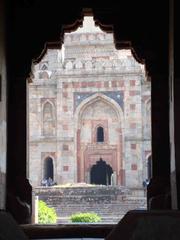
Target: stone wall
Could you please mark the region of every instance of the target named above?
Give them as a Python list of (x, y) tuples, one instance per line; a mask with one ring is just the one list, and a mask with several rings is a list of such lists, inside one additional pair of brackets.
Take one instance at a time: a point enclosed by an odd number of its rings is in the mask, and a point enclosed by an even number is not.
[(124, 215), (127, 211), (135, 209), (146, 209), (146, 194), (145, 190), (137, 188), (133, 189), (129, 189), (125, 187), (115, 186), (116, 187), (108, 186), (81, 187), (52, 188), (48, 187), (35, 188), (34, 191), (35, 195), (39, 197), (39, 200), (43, 200), (47, 203), (49, 207), (54, 207), (58, 215), (58, 223), (70, 223), (69, 215), (79, 212), (95, 212), (102, 217), (102, 223), (117, 223)]

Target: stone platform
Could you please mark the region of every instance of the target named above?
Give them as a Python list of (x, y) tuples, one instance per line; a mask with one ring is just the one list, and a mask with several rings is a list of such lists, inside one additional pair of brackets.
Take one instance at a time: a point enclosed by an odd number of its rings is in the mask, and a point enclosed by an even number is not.
[(58, 186), (54, 187), (37, 187), (33, 189), (35, 196), (38, 196), (39, 200), (45, 201), (49, 207), (54, 207), (57, 213), (58, 217), (58, 223), (71, 223), (70, 218), (69, 220), (70, 215), (79, 212), (94, 212), (100, 215), (102, 219), (101, 223), (111, 223), (113, 224), (118, 222), (129, 210), (140, 209), (146, 209), (146, 192), (142, 189), (134, 188), (132, 189), (120, 186), (95, 186), (77, 185), (75, 186), (67, 186), (63, 187)]

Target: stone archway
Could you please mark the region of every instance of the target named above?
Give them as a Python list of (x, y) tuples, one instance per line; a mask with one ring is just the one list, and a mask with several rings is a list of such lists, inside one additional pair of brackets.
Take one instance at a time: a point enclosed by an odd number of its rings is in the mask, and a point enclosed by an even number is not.
[[(90, 170), (96, 163), (99, 158), (106, 159), (107, 164), (109, 164), (117, 174), (116, 179), (117, 184), (124, 185), (123, 154), (123, 131), (124, 121), (123, 112), (120, 106), (112, 99), (108, 97), (101, 93), (97, 93), (85, 99), (77, 108), (75, 113), (76, 129), (76, 139), (77, 173), (77, 182), (89, 182), (89, 177), (86, 180), (86, 176), (90, 176)], [(99, 142), (97, 138), (98, 129), (100, 129), (99, 138)]]
[(50, 177), (53, 181), (54, 177), (54, 172), (53, 163), (53, 159), (51, 157), (47, 157), (44, 161), (44, 177), (43, 175), (44, 179), (49, 179)]
[(101, 157), (97, 163), (96, 161), (96, 164), (92, 166), (90, 173), (90, 182), (91, 184), (106, 185), (111, 185), (111, 178), (113, 171), (110, 165), (106, 164), (106, 163)]

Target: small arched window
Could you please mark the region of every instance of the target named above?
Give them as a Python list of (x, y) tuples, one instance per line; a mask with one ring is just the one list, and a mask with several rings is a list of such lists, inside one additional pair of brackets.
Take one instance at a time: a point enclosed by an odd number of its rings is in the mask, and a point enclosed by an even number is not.
[(103, 126), (102, 128), (101, 126), (97, 128), (97, 142), (104, 142), (104, 131)]

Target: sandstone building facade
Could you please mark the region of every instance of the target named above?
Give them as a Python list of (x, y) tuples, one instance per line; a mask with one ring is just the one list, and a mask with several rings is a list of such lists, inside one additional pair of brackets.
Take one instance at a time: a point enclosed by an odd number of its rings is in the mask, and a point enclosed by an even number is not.
[(151, 141), (151, 84), (146, 77), (144, 66), (138, 63), (132, 55), (130, 50), (117, 50), (114, 45), (112, 34), (101, 31), (99, 27), (95, 27), (91, 17), (85, 17), (83, 26), (76, 31), (64, 34), (64, 44), (62, 49), (48, 49), (42, 60), (38, 64), (34, 65), (32, 81), (28, 85), (28, 155), (28, 168), (29, 178), (33, 186), (40, 186), (42, 179), (51, 177), (58, 184), (81, 182), (108, 185), (120, 185), (130, 187), (142, 187), (142, 182), (150, 176)]

